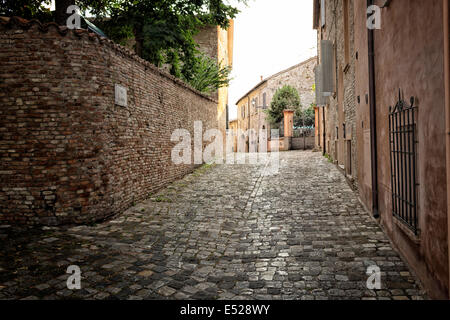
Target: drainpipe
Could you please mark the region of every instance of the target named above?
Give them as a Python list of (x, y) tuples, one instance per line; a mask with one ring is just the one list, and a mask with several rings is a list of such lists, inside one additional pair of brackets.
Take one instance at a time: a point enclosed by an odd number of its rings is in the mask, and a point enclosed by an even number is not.
[(323, 110), (323, 155), (325, 156), (327, 151), (326, 148), (326, 121), (325, 114), (326, 108), (324, 105)]
[(449, 19), (450, 11), (449, 13), (450, 7), (449, 0), (443, 0), (444, 32), (444, 65), (445, 69), (444, 73), (445, 79), (445, 106), (446, 128), (446, 158), (447, 180), (447, 204), (448, 226), (448, 231), (447, 236), (448, 240), (449, 270), (449, 299), (450, 297), (450, 24)]
[(226, 104), (226, 130), (230, 129), (229, 128), (229, 106), (230, 105)]
[(251, 111), (250, 96), (248, 96), (248, 109), (247, 107), (248, 115), (248, 120), (247, 133), (246, 137), (247, 141), (247, 147), (248, 151), (246, 152), (250, 153), (250, 132), (251, 126), (250, 128), (251, 122)]
[(250, 97), (250, 96), (248, 96), (248, 111), (247, 109), (248, 113), (248, 130), (250, 130), (251, 119), (250, 121), (251, 110)]
[[(374, 30), (368, 28), (368, 50), (369, 72), (369, 85), (370, 107), (371, 145), (371, 164), (372, 186), (372, 213), (374, 218), (379, 218), (378, 193), (378, 183), (377, 152), (376, 119), (376, 101), (375, 78), (375, 70), (374, 47)], [(367, 0), (367, 7), (368, 7), (374, 4), (374, 0)]]

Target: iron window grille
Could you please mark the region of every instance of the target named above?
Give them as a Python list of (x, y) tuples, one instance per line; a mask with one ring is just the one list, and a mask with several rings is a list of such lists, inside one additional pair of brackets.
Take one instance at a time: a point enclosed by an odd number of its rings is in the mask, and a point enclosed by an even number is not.
[(402, 98), (401, 93), (399, 93), (399, 99), (394, 108), (389, 107), (390, 156), (391, 168), (392, 210), (394, 216), (402, 222), (417, 235), (419, 234), (418, 217), (418, 201), (417, 164), (418, 160), (417, 151), (417, 117), (418, 108), (415, 104), (415, 98), (411, 97), (409, 106)]

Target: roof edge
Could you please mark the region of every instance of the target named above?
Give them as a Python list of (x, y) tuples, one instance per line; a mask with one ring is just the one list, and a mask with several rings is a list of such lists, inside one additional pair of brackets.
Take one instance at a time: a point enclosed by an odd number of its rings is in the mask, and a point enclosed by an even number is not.
[(268, 77), (269, 78), (264, 79), (260, 82), (243, 96), (236, 102), (236, 106), (237, 105), (252, 92), (268, 81), (275, 77), (293, 69), (297, 67), (299, 67), (312, 61), (317, 59), (317, 56), (315, 56), (308, 58), (308, 59), (301, 62), (283, 70)]

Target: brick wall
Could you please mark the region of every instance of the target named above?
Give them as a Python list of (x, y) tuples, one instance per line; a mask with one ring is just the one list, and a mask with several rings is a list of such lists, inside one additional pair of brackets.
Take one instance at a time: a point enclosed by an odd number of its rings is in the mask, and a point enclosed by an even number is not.
[[(145, 199), (151, 193), (193, 170), (193, 165), (174, 165), (171, 161), (171, 150), (175, 144), (170, 141), (171, 133), (178, 128), (185, 128), (193, 135), (194, 121), (201, 120), (205, 129), (217, 127), (217, 102), (203, 95), (133, 54), (129, 50), (82, 30), (72, 31), (60, 28), (53, 24), (41, 25), (37, 22), (3, 18), (0, 22), (0, 99), (2, 107), (0, 113), (0, 223), (45, 224), (85, 223), (105, 218), (121, 212), (137, 201)], [(114, 104), (114, 87), (116, 83), (128, 88), (128, 107), (121, 107)]]

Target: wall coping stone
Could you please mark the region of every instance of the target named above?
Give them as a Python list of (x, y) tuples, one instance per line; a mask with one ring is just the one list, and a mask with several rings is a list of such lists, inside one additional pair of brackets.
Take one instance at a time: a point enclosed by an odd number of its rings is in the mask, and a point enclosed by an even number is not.
[(107, 47), (144, 66), (146, 71), (150, 71), (156, 74), (158, 74), (189, 90), (201, 97), (218, 104), (217, 100), (197, 90), (188, 84), (166, 72), (148, 61), (141, 58), (131, 50), (109, 39), (88, 31), (85, 29), (70, 29), (65, 26), (60, 26), (54, 22), (47, 23), (43, 24), (37, 19), (28, 20), (17, 16), (11, 17), (0, 16), (0, 25), (7, 29), (11, 29), (18, 28), (27, 31), (29, 31), (33, 25), (37, 25), (39, 31), (46, 34), (52, 27), (63, 37), (70, 33), (74, 34), (80, 39), (87, 36), (90, 41), (98, 41), (98, 43)]

